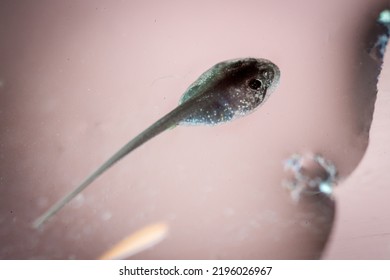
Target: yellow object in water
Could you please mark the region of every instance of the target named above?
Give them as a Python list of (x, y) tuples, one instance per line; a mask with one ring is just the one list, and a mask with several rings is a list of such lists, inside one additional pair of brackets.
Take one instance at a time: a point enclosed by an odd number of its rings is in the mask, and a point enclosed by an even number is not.
[(155, 223), (142, 228), (124, 239), (115, 245), (103, 254), (99, 259), (104, 260), (122, 259), (127, 258), (134, 255), (155, 245), (162, 241), (167, 235), (168, 231), (168, 225), (165, 223)]

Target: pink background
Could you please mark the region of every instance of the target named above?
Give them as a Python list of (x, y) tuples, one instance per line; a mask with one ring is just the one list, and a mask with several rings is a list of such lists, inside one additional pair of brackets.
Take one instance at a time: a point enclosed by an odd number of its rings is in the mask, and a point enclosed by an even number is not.
[[(151, 249), (133, 257), (142, 258), (306, 259), (322, 257), (330, 259), (390, 259), (390, 229), (388, 202), (389, 123), (389, 93), (390, 61), (384, 67), (370, 135), (370, 144), (366, 154), (375, 94), (378, 63), (369, 57), (366, 50), (371, 26), (387, 1), (320, 1), (296, 1), (99, 1), (39, 1), (20, 3), (5, 1), (0, 2), (0, 128), (0, 259), (94, 259), (125, 236), (150, 223), (164, 221), (171, 227), (167, 238)], [(157, 119), (175, 107), (182, 93), (201, 73), (216, 63), (227, 59), (250, 56), (270, 59), (281, 68), (281, 84), (261, 109), (249, 116), (228, 124), (215, 127), (179, 127), (162, 134), (136, 151), (111, 169), (39, 231), (31, 229), (32, 221), (125, 143)], [(336, 214), (330, 240), (326, 244), (333, 222), (333, 202), (322, 196), (308, 196), (296, 205), (280, 182), (288, 178), (281, 162), (296, 152), (321, 153), (338, 167), (340, 178), (335, 197)]]

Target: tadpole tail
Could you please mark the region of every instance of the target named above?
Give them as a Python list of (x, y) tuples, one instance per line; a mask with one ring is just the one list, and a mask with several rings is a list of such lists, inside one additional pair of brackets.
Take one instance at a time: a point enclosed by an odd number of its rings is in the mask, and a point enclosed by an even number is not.
[(192, 105), (191, 102), (185, 102), (157, 121), (134, 138), (130, 141), (118, 151), (89, 176), (77, 187), (57, 202), (43, 214), (33, 222), (33, 227), (38, 228), (54, 215), (76, 196), (93, 182), (97, 178), (109, 168), (121, 159), (138, 147), (167, 129), (176, 125), (188, 115), (188, 108)]

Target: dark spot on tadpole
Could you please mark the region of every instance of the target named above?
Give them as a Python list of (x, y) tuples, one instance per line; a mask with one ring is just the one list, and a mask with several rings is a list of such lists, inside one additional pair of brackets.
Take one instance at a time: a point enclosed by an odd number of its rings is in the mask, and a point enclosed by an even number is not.
[(249, 84), (248, 84), (251, 89), (256, 90), (260, 89), (262, 85), (262, 82), (260, 80), (256, 79), (253, 79), (249, 81)]

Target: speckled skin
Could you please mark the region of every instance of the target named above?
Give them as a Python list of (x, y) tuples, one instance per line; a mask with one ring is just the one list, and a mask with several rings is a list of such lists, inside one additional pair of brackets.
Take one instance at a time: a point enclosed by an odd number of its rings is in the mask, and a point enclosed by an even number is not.
[(279, 82), (280, 74), (279, 68), (271, 62), (264, 59), (246, 58), (225, 61), (217, 64), (201, 75), (187, 90), (182, 97), (179, 106), (146, 129), (130, 141), (89, 176), (75, 189), (61, 199), (33, 223), (33, 227), (37, 228), (45, 222), (67, 204), (71, 200), (114, 164), (135, 149), (160, 133), (170, 128), (179, 124), (204, 125), (213, 125), (230, 121), (238, 117), (246, 115), (252, 112), (268, 98)]
[(219, 63), (201, 75), (188, 89), (180, 100), (180, 104), (187, 102), (194, 102), (188, 115), (179, 122), (182, 124), (191, 124), (200, 125), (209, 124), (213, 125), (230, 121), (237, 117), (245, 115), (253, 111), (268, 98), (274, 87), (278, 84), (280, 73), (278, 67), (270, 61), (263, 59), (248, 58), (244, 59), (231, 60)]

